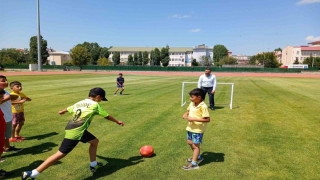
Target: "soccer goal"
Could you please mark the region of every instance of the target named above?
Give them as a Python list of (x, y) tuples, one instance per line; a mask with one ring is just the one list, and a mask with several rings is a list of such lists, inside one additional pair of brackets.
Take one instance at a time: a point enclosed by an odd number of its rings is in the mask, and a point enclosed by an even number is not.
[[(215, 105), (228, 105), (232, 110), (233, 97), (234, 83), (217, 83), (217, 85), (215, 95)], [(189, 92), (193, 89), (197, 88), (197, 83), (199, 82), (182, 82), (182, 93), (181, 106), (183, 106), (188, 102), (190, 102), (189, 97)], [(209, 99), (207, 95), (205, 102), (206, 101), (210, 102), (209, 101)]]

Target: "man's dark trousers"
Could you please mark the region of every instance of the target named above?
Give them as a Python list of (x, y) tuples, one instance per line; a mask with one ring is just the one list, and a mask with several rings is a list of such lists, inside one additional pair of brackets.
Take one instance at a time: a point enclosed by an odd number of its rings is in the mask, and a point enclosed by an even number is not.
[[(213, 87), (201, 87), (201, 89), (205, 91), (205, 94), (207, 94), (208, 92), (209, 98), (210, 107), (214, 107), (215, 102), (214, 101), (214, 94), (212, 94)], [(203, 100), (205, 100), (204, 98)]]

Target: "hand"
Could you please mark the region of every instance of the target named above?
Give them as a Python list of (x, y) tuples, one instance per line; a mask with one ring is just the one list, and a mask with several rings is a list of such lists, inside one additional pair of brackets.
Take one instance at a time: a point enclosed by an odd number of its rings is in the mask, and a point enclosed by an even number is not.
[(18, 102), (22, 103), (26, 102), (26, 99), (23, 99)]
[(215, 92), (215, 90), (212, 90), (212, 94), (216, 93)]
[(119, 125), (124, 126), (124, 123), (121, 121), (120, 121), (115, 122)]
[(194, 121), (193, 120), (193, 118), (189, 117), (186, 119), (190, 122)]
[(189, 118), (188, 117), (187, 113), (186, 115), (185, 113), (182, 118), (185, 119)]
[(61, 115), (63, 115), (65, 112), (66, 111), (60, 110), (58, 113)]

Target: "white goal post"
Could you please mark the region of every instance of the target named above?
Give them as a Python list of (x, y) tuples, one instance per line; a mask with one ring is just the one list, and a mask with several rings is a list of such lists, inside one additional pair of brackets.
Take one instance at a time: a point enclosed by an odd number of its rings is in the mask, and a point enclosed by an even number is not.
[[(182, 93), (181, 106), (184, 106), (185, 105), (187, 101), (186, 100), (185, 84), (198, 84), (198, 82), (182, 82)], [(231, 85), (230, 103), (228, 104), (221, 104), (217, 103), (217, 105), (229, 105), (230, 107), (230, 109), (232, 109), (233, 97), (234, 83), (217, 83), (217, 87), (219, 85)]]

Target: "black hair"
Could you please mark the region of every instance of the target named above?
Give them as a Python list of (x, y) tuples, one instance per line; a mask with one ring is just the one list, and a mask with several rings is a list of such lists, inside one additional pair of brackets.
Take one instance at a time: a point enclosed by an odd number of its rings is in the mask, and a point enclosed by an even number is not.
[(0, 95), (5, 94), (5, 91), (2, 89), (0, 89)]
[(10, 83), (10, 87), (12, 87), (16, 85), (20, 85), (21, 86), (22, 85), (21, 82), (17, 81), (14, 81)]
[(197, 96), (201, 96), (202, 100), (205, 99), (205, 93), (202, 89), (198, 88), (194, 89), (189, 92), (190, 97), (192, 95)]
[(209, 68), (204, 69), (206, 70), (210, 70), (211, 73), (211, 69)]
[(2, 78), (7, 79), (6, 76), (2, 75), (0, 75), (0, 79), (4, 79)]

